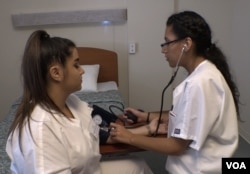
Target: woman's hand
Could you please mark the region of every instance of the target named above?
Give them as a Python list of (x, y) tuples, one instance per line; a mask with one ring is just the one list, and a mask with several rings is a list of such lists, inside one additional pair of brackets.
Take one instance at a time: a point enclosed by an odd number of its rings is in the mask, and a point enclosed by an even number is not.
[(128, 118), (125, 114), (126, 112), (130, 112), (135, 116), (137, 117), (137, 123), (142, 123), (146, 122), (147, 113), (142, 111), (143, 110), (140, 110), (132, 108), (126, 108), (124, 111), (124, 115), (122, 116), (124, 120), (130, 124), (134, 124), (134, 121)]
[(119, 142), (129, 144), (130, 142), (131, 137), (133, 136), (133, 133), (132, 133), (123, 126), (119, 124), (113, 123), (114, 122), (110, 123), (111, 130), (110, 131), (110, 138), (114, 140), (112, 141)]
[[(158, 122), (158, 118), (153, 119), (149, 124), (149, 127), (151, 134), (155, 134), (157, 127)], [(160, 126), (159, 124), (159, 128), (157, 134), (166, 134), (168, 129), (168, 124), (165, 122), (161, 121)]]

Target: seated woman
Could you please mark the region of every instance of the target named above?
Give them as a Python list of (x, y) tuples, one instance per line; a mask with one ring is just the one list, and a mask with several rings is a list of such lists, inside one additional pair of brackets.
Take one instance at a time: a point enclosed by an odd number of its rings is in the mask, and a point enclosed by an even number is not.
[(91, 116), (92, 110), (87, 104), (71, 93), (81, 89), (82, 75), (84, 71), (79, 64), (79, 58), (76, 46), (73, 42), (67, 39), (58, 37), (50, 37), (46, 31), (39, 30), (32, 33), (27, 42), (22, 61), (23, 91), (23, 95), (21, 103), (17, 109), (15, 117), (10, 129), (6, 150), (11, 160), (11, 169), (12, 173), (30, 173), (34, 174), (45, 173), (51, 173), (106, 174), (118, 173), (135, 174), (151, 174), (152, 172), (143, 160), (133, 157), (125, 156), (115, 160), (104, 160), (100, 161), (101, 156), (99, 152), (99, 127), (93, 121)]

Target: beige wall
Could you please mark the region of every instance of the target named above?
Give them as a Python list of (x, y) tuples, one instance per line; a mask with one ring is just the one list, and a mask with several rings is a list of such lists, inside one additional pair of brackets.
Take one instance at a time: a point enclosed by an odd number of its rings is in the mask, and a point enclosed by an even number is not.
[(250, 145), (250, 119), (249, 115), (250, 111), (250, 91), (249, 93), (250, 85), (249, 69), (250, 61), (249, 50), (250, 48), (249, 44), (250, 36), (249, 32), (250, 30), (250, 0), (240, 0), (234, 2), (234, 9), (232, 33), (231, 41), (232, 45), (232, 65), (237, 82), (239, 86), (240, 93), (241, 109), (241, 117), (244, 122), (240, 122), (240, 135), (247, 140)]
[[(250, 143), (250, 124), (249, 109), (250, 95), (249, 91), (250, 87), (250, 80), (248, 71), (250, 63), (249, 54), (249, 45), (250, 15), (249, 11), (250, 7), (250, 1), (246, 0), (235, 1), (231, 0), (193, 0), (157, 1), (141, 0), (133, 1), (128, 1), (129, 16), (128, 25), (128, 41), (135, 41), (138, 45), (138, 52), (134, 55), (129, 55), (129, 104), (135, 107), (147, 110), (159, 110), (160, 106), (160, 98), (161, 92), (170, 77), (171, 73), (167, 63), (160, 51), (159, 43), (163, 41), (164, 24), (167, 16), (174, 11), (193, 10), (201, 14), (207, 21), (210, 25), (213, 33), (213, 39), (226, 55), (228, 58), (228, 62), (231, 67), (233, 78), (235, 79), (240, 91), (242, 105), (240, 105), (241, 112), (241, 116), (244, 121), (239, 123), (240, 135)], [(178, 74), (177, 78), (172, 86), (172, 89), (187, 74), (181, 69)], [(169, 108), (171, 101), (171, 92), (166, 92), (165, 99), (165, 108)], [(144, 4), (143, 9), (141, 6), (142, 2)]]
[[(1, 2), (0, 8), (1, 12), (0, 19), (1, 23), (0, 32), (1, 43), (0, 50), (0, 56), (1, 60), (0, 67), (1, 70), (0, 77), (1, 86), (0, 91), (0, 118), (6, 116), (11, 104), (17, 97), (21, 95), (20, 72), (20, 60), (24, 47), (26, 41), (31, 32), (38, 28), (31, 28), (17, 29), (13, 28), (11, 21), (11, 14), (15, 14), (29, 12), (35, 12), (100, 9), (121, 8), (128, 8), (128, 21), (123, 24), (105, 26), (99, 25), (88, 25), (84, 24), (80, 25), (55, 26), (51, 27), (45, 26), (42, 28), (47, 30), (50, 34), (69, 38), (73, 40), (80, 46), (90, 46), (104, 48), (113, 50), (117, 52), (119, 56), (119, 67), (120, 89), (126, 103), (135, 107), (147, 110), (159, 110), (160, 104), (161, 91), (169, 79), (172, 71), (169, 67), (164, 57), (161, 53), (160, 43), (164, 41), (164, 36), (165, 22), (168, 16), (176, 10), (194, 10), (202, 14), (211, 26), (214, 35), (214, 39), (226, 54), (229, 58), (229, 63), (233, 66), (234, 73), (240, 88), (243, 103), (242, 110), (242, 115), (246, 122), (240, 124), (240, 128), (246, 139), (250, 140), (249, 129), (249, 120), (248, 118), (250, 97), (248, 91), (250, 82), (247, 73), (249, 63), (248, 48), (249, 43), (248, 35), (243, 34), (249, 31), (249, 22), (250, 16), (249, 12), (250, 2), (247, 0), (240, 0), (236, 1), (230, 0), (161, 0), (154, 1), (150, 0), (77, 0), (70, 1), (66, 0), (56, 0), (52, 1), (48, 0), (39, 1), (29, 0), (13, 0)], [(137, 45), (137, 53), (130, 56), (127, 52), (129, 42), (135, 42)], [(165, 109), (171, 105), (171, 91), (168, 91), (165, 96)], [(175, 84), (182, 79), (186, 72), (179, 72), (178, 78)]]
[[(5, 1), (1, 8), (0, 20), (2, 21), (0, 31), (0, 37), (3, 38), (1, 42), (0, 53), (2, 60), (0, 66), (1, 70), (0, 79), (1, 83), (0, 98), (0, 118), (5, 117), (11, 105), (15, 99), (21, 95), (22, 89), (20, 82), (20, 63), (23, 50), (27, 39), (31, 32), (41, 28), (46, 30), (52, 35), (60, 36), (69, 38), (73, 40), (80, 46), (91, 46), (114, 50), (118, 53), (119, 59), (119, 82), (121, 93), (126, 103), (135, 106), (140, 105), (141, 108), (150, 108), (152, 101), (144, 102), (144, 94), (152, 100), (156, 101), (153, 106), (158, 106), (159, 101), (160, 91), (165, 83), (165, 77), (161, 76), (162, 79), (156, 78), (159, 74), (171, 74), (167, 71), (171, 71), (166, 65), (162, 63), (163, 58), (160, 52), (160, 44), (163, 40), (164, 22), (166, 17), (173, 12), (173, 1), (158, 0), (157, 3), (150, 0), (94, 0), (78, 0), (70, 1), (64, 0), (52, 1), (46, 0), (42, 1), (22, 0), (22, 2), (13, 0), (15, 1)], [(105, 26), (101, 25), (90, 25), (86, 24), (78, 25), (71, 25), (49, 26), (21, 28), (13, 28), (11, 20), (11, 14), (62, 11), (80, 10), (103, 9), (111, 9), (114, 8), (128, 8), (128, 23)], [(137, 42), (138, 52), (134, 55), (128, 55), (128, 42)], [(137, 95), (138, 88), (142, 95), (140, 98), (132, 98), (129, 102), (129, 95), (134, 97), (133, 93)], [(132, 61), (140, 61), (140, 71), (138, 71), (137, 65)], [(152, 67), (158, 67), (153, 72), (147, 71)], [(149, 84), (154, 84), (159, 81), (159, 85), (154, 85), (148, 88)], [(151, 98), (152, 94), (151, 91), (157, 91), (155, 96)], [(149, 79), (146, 82), (145, 77)], [(128, 74), (128, 67), (130, 72)], [(143, 86), (141, 89), (141, 83)]]
[(85, 46), (96, 47), (113, 50), (117, 52), (119, 57), (118, 64), (119, 62), (119, 77), (120, 81), (119, 83), (121, 92), (125, 101), (128, 102), (128, 70), (127, 37), (127, 23), (113, 24), (105, 26), (101, 24), (84, 24), (70, 25), (50, 26), (46, 26), (22, 28), (14, 28), (11, 21), (11, 14), (13, 14), (43, 12), (64, 11), (82, 10), (101, 9), (107, 9), (126, 8), (127, 1), (123, 0), (73, 0), (75, 1), (61, 0), (54, 1), (46, 0), (41, 1), (25, 0), (19, 1), (15, 0), (11, 1), (7, 1), (1, 2), (0, 8), (1, 12), (0, 19), (1, 23), (0, 32), (1, 43), (0, 52), (1, 61), (0, 66), (1, 71), (0, 76), (1, 87), (0, 94), (0, 119), (5, 117), (11, 105), (21, 94), (22, 90), (22, 86), (20, 83), (20, 66), (21, 58), (27, 38), (36, 29), (46, 29), (50, 35), (65, 37), (73, 40), (80, 46)]
[[(129, 104), (134, 107), (143, 109), (147, 111), (158, 110), (160, 109), (161, 92), (171, 75), (172, 69), (168, 65), (163, 54), (161, 53), (161, 49), (160, 44), (164, 42), (165, 23), (168, 16), (173, 13), (174, 9), (174, 5), (173, 1), (159, 0), (155, 1), (147, 0), (140, 0), (134, 1), (130, 0), (128, 3), (128, 41), (136, 42), (138, 50), (136, 54), (132, 55), (129, 55)], [(169, 106), (171, 102), (170, 97), (171, 99), (171, 93), (169, 90), (166, 95), (166, 105), (164, 106)]]
[[(164, 56), (161, 52), (160, 43), (164, 41), (164, 36), (165, 24), (167, 17), (175, 11), (190, 10), (194, 10), (201, 14), (208, 22), (210, 24), (213, 31), (214, 40), (218, 41), (218, 45), (230, 56), (232, 25), (232, 0), (177, 0), (173, 1), (159, 0), (155, 1), (145, 0), (139, 0), (135, 1), (130, 0), (128, 4), (129, 9), (128, 18), (129, 16), (128, 25), (128, 41), (132, 40), (138, 43), (138, 52), (134, 55), (129, 55), (129, 104), (135, 107), (147, 110), (160, 110), (161, 94), (163, 89), (168, 82), (172, 74), (172, 70), (166, 61)], [(164, 106), (167, 110), (171, 106), (171, 87), (165, 93)], [(187, 73), (181, 68), (173, 84), (172, 88), (176, 86)], [(141, 6), (142, 2), (144, 4), (143, 9)]]
[(239, 127), (240, 135), (250, 144), (250, 120), (249, 113), (250, 95), (249, 91), (250, 87), (249, 68), (250, 63), (249, 54), (249, 45), (250, 35), (248, 34), (250, 29), (250, 0), (241, 0), (237, 1), (229, 0), (208, 0), (210, 1), (202, 0), (179, 0), (179, 9), (192, 9), (197, 11), (203, 15), (207, 19), (210, 24), (214, 34), (214, 39), (228, 57), (230, 67), (231, 67), (233, 77), (237, 84), (239, 88), (241, 105), (240, 106), (241, 117), (244, 122), (239, 122)]

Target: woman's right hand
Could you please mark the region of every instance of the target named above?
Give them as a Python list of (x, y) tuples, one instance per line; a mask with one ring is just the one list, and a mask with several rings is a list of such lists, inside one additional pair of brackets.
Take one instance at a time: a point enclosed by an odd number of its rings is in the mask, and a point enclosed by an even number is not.
[(144, 112), (141, 110), (129, 107), (125, 109), (124, 108), (124, 113), (123, 117), (126, 121), (127, 122), (130, 124), (135, 124), (135, 122), (127, 117), (126, 114), (126, 112), (130, 112), (135, 116), (137, 117), (137, 123), (142, 123), (146, 122), (147, 116), (147, 112)]

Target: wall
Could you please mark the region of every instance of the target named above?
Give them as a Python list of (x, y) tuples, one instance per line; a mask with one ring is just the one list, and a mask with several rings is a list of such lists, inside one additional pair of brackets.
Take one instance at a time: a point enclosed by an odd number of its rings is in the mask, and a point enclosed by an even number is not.
[[(160, 106), (161, 92), (171, 75), (172, 69), (168, 65), (165, 59), (165, 56), (161, 53), (161, 49), (160, 44), (164, 42), (165, 23), (168, 16), (173, 13), (174, 9), (174, 1), (159, 0), (155, 1), (147, 0), (139, 0), (135, 1), (131, 0), (128, 0), (128, 42), (136, 42), (138, 47), (137, 53), (133, 55), (129, 55), (129, 104), (134, 107), (143, 109), (149, 111), (155, 110), (159, 110)], [(171, 99), (171, 92), (170, 90), (166, 92), (166, 101), (165, 106), (170, 106), (171, 102), (170, 97)]]
[[(236, 1), (230, 0), (159, 0), (155, 1), (147, 0), (75, 0), (71, 1), (65, 0), (57, 0), (52, 1), (48, 0), (39, 1), (29, 0), (14, 0), (1, 2), (0, 11), (1, 9), (0, 22), (1, 20), (0, 35), (1, 40), (0, 55), (1, 60), (0, 69), (1, 69), (0, 78), (1, 85), (0, 92), (0, 119), (6, 115), (11, 104), (17, 97), (21, 95), (20, 72), (20, 62), (25, 43), (29, 35), (35, 28), (16, 29), (12, 27), (11, 18), (11, 14), (27, 12), (37, 12), (92, 9), (128, 8), (128, 19), (127, 23), (123, 24), (104, 26), (98, 25), (82, 25), (43, 27), (52, 35), (67, 37), (75, 41), (78, 45), (85, 46), (94, 46), (114, 50), (118, 52), (119, 58), (119, 75), (121, 92), (126, 102), (131, 106), (148, 110), (159, 110), (160, 104), (161, 91), (171, 76), (172, 71), (169, 67), (164, 57), (161, 53), (160, 43), (164, 41), (165, 22), (168, 16), (176, 10), (195, 10), (205, 17), (212, 29), (214, 39), (226, 54), (233, 69), (233, 73), (239, 86), (241, 94), (241, 101), (243, 104), (241, 108), (242, 117), (245, 122), (240, 124), (240, 130), (245, 139), (250, 140), (250, 130), (248, 112), (250, 97), (248, 92), (250, 81), (249, 83), (248, 68), (249, 62), (248, 53), (250, 36), (246, 34), (250, 29), (250, 15), (249, 11), (250, 7), (250, 2), (247, 0), (240, 0)], [(137, 42), (137, 50), (136, 54), (128, 55), (127, 50), (127, 42)], [(165, 107), (168, 108), (171, 103), (171, 89), (165, 94)], [(185, 72), (180, 71), (173, 87), (185, 76)]]
[(235, 1), (229, 0), (212, 0), (208, 1), (204, 0), (179, 0), (179, 9), (191, 9), (195, 10), (205, 16), (210, 24), (214, 34), (214, 39), (228, 57), (228, 63), (231, 68), (233, 77), (236, 82), (239, 89), (240, 95), (240, 100), (241, 104), (240, 107), (241, 117), (244, 122), (239, 122), (239, 131), (241, 136), (250, 144), (250, 127), (249, 106), (250, 96), (249, 92), (250, 86), (250, 80), (248, 71), (250, 63), (249, 55), (248, 51), (249, 49), (249, 45), (250, 35), (248, 34), (250, 29), (250, 1), (246, 0)]
[[(208, 0), (210, 1), (204, 0), (179, 0), (179, 8), (178, 6), (179, 11), (184, 10), (193, 10), (197, 12), (203, 16), (206, 19), (210, 26), (212, 31), (213, 36), (213, 40), (222, 50), (228, 56), (230, 60), (232, 51), (231, 50), (232, 44), (231, 40), (232, 30), (232, 18), (233, 0)], [(231, 61), (231, 60), (230, 61), (229, 59), (229, 64)]]
[[(165, 21), (170, 14), (175, 11), (189, 10), (193, 10), (201, 14), (207, 21), (210, 25), (213, 33), (213, 40), (222, 50), (227, 55), (229, 66), (231, 67), (233, 77), (236, 81), (241, 95), (240, 100), (242, 104), (240, 107), (241, 112), (241, 116), (244, 122), (239, 122), (240, 135), (250, 143), (250, 125), (249, 108), (250, 95), (248, 91), (250, 87), (250, 80), (248, 71), (250, 63), (248, 50), (250, 37), (249, 33), (250, 29), (250, 2), (246, 0), (235, 1), (231, 0), (187, 0), (161, 1), (153, 2), (146, 0), (139, 0), (135, 2), (130, 0), (128, 4), (129, 9), (128, 34), (128, 41), (133, 41), (138, 43), (138, 52), (133, 55), (129, 55), (129, 105), (147, 110), (159, 110), (160, 104), (161, 91), (169, 79), (172, 72), (160, 51), (159, 43), (163, 41), (165, 25)], [(172, 86), (173, 89), (187, 74), (182, 68)], [(165, 108), (169, 108), (171, 101), (171, 89), (165, 94)], [(146, 6), (137, 13), (142, 3)], [(156, 8), (159, 10), (153, 12), (151, 11)]]
[[(165, 23), (169, 15), (171, 15), (174, 11), (191, 10), (196, 11), (206, 18), (212, 29), (214, 34), (214, 39), (221, 48), (229, 55), (231, 51), (231, 44), (232, 22), (231, 20), (232, 16), (232, 0), (212, 0), (208, 1), (204, 0), (180, 0), (170, 1), (160, 0), (156, 1), (144, 0), (138, 0), (135, 2), (132, 0), (128, 0), (128, 18), (129, 16), (128, 25), (128, 41), (133, 41), (137, 42), (138, 48), (138, 52), (133, 55), (129, 55), (129, 105), (151, 111), (160, 110), (161, 96), (162, 90), (169, 80), (172, 74), (172, 70), (165, 60), (165, 56), (161, 52), (160, 43), (164, 42)], [(164, 108), (167, 109), (171, 106), (171, 87), (166, 92), (164, 100)], [(177, 77), (172, 86), (173, 89), (186, 75), (186, 73), (182, 68), (178, 73)], [(141, 3), (145, 4), (143, 8), (141, 8)], [(140, 13), (138, 13), (138, 9), (140, 9)], [(156, 11), (153, 9), (159, 9)]]
[(249, 92), (250, 86), (249, 67), (250, 63), (249, 50), (250, 48), (249, 43), (250, 37), (249, 33), (250, 29), (250, 1), (246, 0), (240, 0), (234, 2), (233, 17), (232, 37), (230, 38), (232, 45), (232, 65), (234, 72), (236, 76), (236, 80), (238, 84), (240, 93), (241, 109), (241, 117), (244, 122), (240, 122), (240, 133), (242, 137), (250, 143), (250, 119), (249, 115), (250, 111), (250, 94)]
[(46, 29), (51, 36), (59, 36), (69, 38), (76, 42), (77, 45), (84, 46), (96, 47), (113, 50), (117, 52), (119, 58), (118, 62), (119, 66), (119, 83), (121, 92), (125, 102), (128, 102), (128, 76), (127, 33), (127, 23), (105, 25), (97, 24), (87, 24), (46, 26), (22, 28), (13, 28), (11, 20), (11, 14), (42, 12), (65, 11), (101, 9), (105, 9), (126, 8), (126, 0), (78, 0), (70, 1), (66, 0), (54, 1), (46, 0), (42, 1), (24, 0), (20, 1), (15, 0), (2, 2), (0, 8), (1, 12), (0, 19), (1, 23), (0, 32), (1, 43), (0, 52), (1, 62), (0, 67), (1, 71), (0, 76), (1, 87), (0, 94), (0, 119), (6, 116), (12, 102), (21, 95), (22, 90), (22, 86), (20, 82), (20, 66), (21, 58), (27, 38), (35, 29)]

